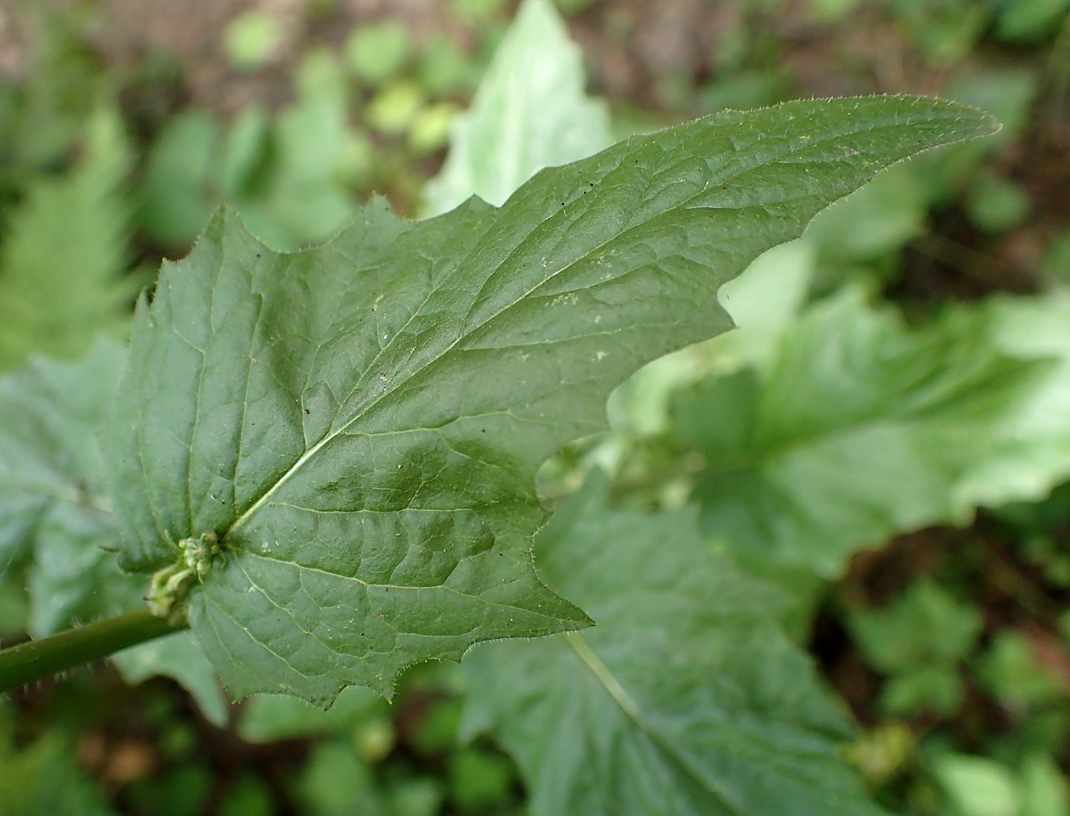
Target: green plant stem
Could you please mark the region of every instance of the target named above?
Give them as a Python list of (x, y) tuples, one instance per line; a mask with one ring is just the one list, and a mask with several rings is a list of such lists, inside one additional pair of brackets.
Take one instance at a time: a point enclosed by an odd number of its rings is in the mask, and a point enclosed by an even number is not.
[(146, 608), (62, 632), (51, 636), (17, 645), (0, 651), (0, 694), (6, 693), (27, 684), (108, 656), (122, 649), (178, 631), (183, 625), (176, 626), (165, 619), (154, 615)]

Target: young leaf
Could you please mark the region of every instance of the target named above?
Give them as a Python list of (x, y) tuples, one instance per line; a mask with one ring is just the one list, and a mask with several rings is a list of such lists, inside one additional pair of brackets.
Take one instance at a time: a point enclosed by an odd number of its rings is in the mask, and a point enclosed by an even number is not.
[(982, 611), (969, 603), (961, 602), (935, 582), (925, 579), (911, 585), (893, 606), (880, 610), (853, 612), (847, 621), (856, 643), (870, 665), (888, 676), (879, 698), (883, 709), (890, 716), (911, 716), (923, 711), (951, 717), (962, 705), (963, 685), (956, 667), (975, 649), (983, 627)]
[[(678, 447), (703, 452), (707, 467), (696, 478), (695, 496), (701, 502), (704, 528), (744, 553), (765, 553), (830, 577), (838, 574), (853, 551), (880, 543), (891, 535), (930, 524), (965, 521), (978, 505), (1040, 495), (1070, 470), (1066, 394), (1037, 402), (1067, 375), (1047, 357), (1070, 357), (1066, 330), (1047, 331), (1066, 306), (1018, 303), (1019, 329), (998, 329), (1002, 317), (1016, 313), (1008, 304), (951, 311), (927, 328), (907, 330), (894, 313), (871, 310), (858, 290), (850, 290), (812, 309), (782, 337), (764, 375), (751, 368), (683, 390), (676, 398), (673, 436)], [(1036, 349), (1016, 351), (1008, 347), (1014, 337), (1030, 338)]]
[(564, 23), (550, 0), (526, 0), (498, 49), (473, 100), (472, 108), (454, 124), (448, 156), (439, 175), (425, 189), (425, 211), (429, 216), (444, 213), (474, 194), (495, 205), (503, 203), (513, 191), (543, 167), (560, 165), (589, 156), (612, 143), (608, 110), (603, 101), (586, 97), (582, 52), (570, 39)]
[[(114, 551), (119, 548), (119, 533), (106, 496), (96, 434), (114, 400), (126, 354), (120, 347), (103, 342), (75, 364), (37, 358), (28, 367), (0, 378), (0, 504), (0, 574), (19, 561), (28, 561), (30, 608), (29, 633), (40, 638), (72, 626), (141, 607), (147, 587), (145, 577), (120, 572)], [(226, 722), (226, 703), (207, 661), (187, 631), (118, 653), (114, 658), (129, 683), (157, 674), (173, 676), (197, 697), (206, 715), (216, 723)]]
[(531, 539), (545, 517), (532, 488), (537, 466), (562, 445), (605, 428), (604, 402), (610, 390), (649, 359), (729, 328), (716, 289), (769, 247), (795, 237), (820, 208), (865, 182), (880, 168), (926, 147), (991, 131), (995, 123), (979, 111), (933, 100), (903, 97), (798, 102), (749, 113), (726, 112), (653, 135), (631, 139), (584, 161), (539, 173), (498, 210), (476, 199), (437, 219), (408, 224), (376, 200), (330, 245), (295, 254), (272, 253), (225, 211), (213, 219), (190, 258), (163, 268), (154, 305), (139, 307), (122, 398), (102, 440), (128, 568), (153, 571), (179, 560), (182, 541), (215, 533), (224, 551), (223, 563), (199, 576), (189, 607), (191, 625), (232, 692), (279, 691), (326, 703), (346, 684), (362, 684), (389, 694), (396, 672), (417, 661), (458, 657), (480, 639), (546, 634), (585, 625), (586, 616), (539, 584), (531, 564)]
[(740, 816), (773, 814), (874, 815), (878, 813), (837, 755), (837, 743), (850, 733), (816, 679), (808, 658), (788, 641), (777, 622), (783, 601), (771, 589), (748, 578), (702, 542), (693, 510), (649, 516), (607, 510), (604, 486), (590, 485), (562, 506), (537, 538), (536, 552), (547, 583), (585, 606), (600, 623), (595, 629), (529, 642), (508, 642), (477, 647), (462, 666), (470, 685), (462, 731), (469, 735), (490, 729), (517, 760), (528, 782), (531, 812), (536, 815), (626, 816), (655, 813)]

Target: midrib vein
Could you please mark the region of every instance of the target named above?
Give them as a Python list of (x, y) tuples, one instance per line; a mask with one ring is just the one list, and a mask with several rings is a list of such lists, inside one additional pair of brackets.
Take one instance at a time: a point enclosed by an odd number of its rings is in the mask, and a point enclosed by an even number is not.
[(713, 781), (704, 777), (682, 756), (667, 741), (643, 716), (635, 702), (617, 680), (609, 669), (594, 652), (578, 632), (567, 632), (562, 635), (584, 664), (597, 678), (611, 698), (634, 724), (636, 728), (640, 730), (692, 778), (705, 791), (724, 806), (726, 810), (738, 816), (747, 816), (721, 791), (717, 790)]
[[(474, 326), (461, 331), (446, 347), (402, 381), (394, 384), (374, 399), (345, 424), (304, 452), (284, 474), (278, 479), (247, 509), (239, 514), (222, 537), (227, 538), (247, 523), (251, 517), (321, 449), (350, 428), (384, 399), (394, 394), (400, 387), (436, 364), (466, 338), (488, 325), (502, 314), (522, 302), (536, 291), (584, 260), (669, 210), (662, 210), (612, 236), (539, 281), (522, 294)], [(879, 129), (886, 126), (882, 124), (834, 133), (822, 139), (810, 141), (802, 145), (791, 141), (784, 143), (784, 154), (749, 165), (742, 160), (747, 150), (732, 156), (740, 166), (733, 169), (716, 181), (716, 185), (723, 185), (768, 164), (779, 162), (795, 154), (809, 151), (826, 142)], [(441, 290), (441, 286), (430, 291), (421, 304), (375, 357), (370, 365), (357, 379), (357, 387), (364, 381), (378, 360), (421, 312), (426, 304)], [(540, 220), (517, 246), (490, 271), (486, 280), (493, 276), (505, 262), (514, 257), (526, 239), (548, 220), (559, 214), (555, 213), (546, 219)], [(712, 177), (707, 185), (670, 209), (683, 209), (703, 194), (714, 181)], [(478, 241), (457, 264), (456, 270), (464, 269), (464, 263), (479, 246)], [(647, 201), (641, 200), (636, 205), (637, 212)], [(719, 169), (724, 169), (730, 162), (726, 161)], [(505, 206), (494, 211), (500, 213)]]

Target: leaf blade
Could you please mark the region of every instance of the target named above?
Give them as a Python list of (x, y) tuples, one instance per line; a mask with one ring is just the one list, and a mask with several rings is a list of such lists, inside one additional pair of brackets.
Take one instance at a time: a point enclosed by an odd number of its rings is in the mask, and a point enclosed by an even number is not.
[[(895, 312), (870, 308), (860, 290), (849, 288), (809, 309), (778, 341), (767, 364), (703, 382), (676, 393), (674, 448), (702, 450), (707, 466), (696, 475), (695, 496), (702, 506), (704, 529), (747, 557), (770, 557), (831, 578), (841, 573), (850, 554), (900, 533), (939, 523), (961, 523), (982, 506), (1042, 495), (1064, 476), (1069, 466), (1059, 383), (1065, 379), (1064, 333), (1053, 318), (1067, 309), (1057, 298), (1045, 303), (1020, 299), (946, 311), (939, 321), (908, 329)], [(732, 438), (723, 431), (742, 423)], [(1000, 326), (1014, 313), (1016, 325)], [(1035, 348), (1014, 349), (1024, 340)]]
[[(822, 206), (918, 148), (989, 131), (994, 124), (981, 112), (929, 100), (901, 98), (798, 103), (746, 114), (728, 112), (654, 135), (634, 138), (584, 161), (540, 172), (497, 210), (474, 198), (445, 216), (410, 225), (375, 201), (333, 243), (289, 255), (264, 248), (225, 210), (214, 219), (190, 259), (164, 268), (153, 306), (138, 309), (125, 394), (103, 438), (129, 567), (154, 570), (177, 558), (177, 541), (211, 529), (229, 552), (226, 565), (208, 575), (192, 601), (191, 624), (233, 692), (290, 691), (324, 704), (346, 684), (362, 684), (388, 694), (397, 671), (420, 659), (458, 658), (473, 642), (510, 635), (531, 636), (586, 625), (587, 617), (540, 584), (531, 565), (531, 536), (545, 518), (532, 488), (536, 467), (563, 444), (604, 428), (604, 398), (635, 368), (658, 355), (730, 328), (715, 291), (767, 247), (793, 237)], [(248, 665), (237, 669), (228, 647)]]

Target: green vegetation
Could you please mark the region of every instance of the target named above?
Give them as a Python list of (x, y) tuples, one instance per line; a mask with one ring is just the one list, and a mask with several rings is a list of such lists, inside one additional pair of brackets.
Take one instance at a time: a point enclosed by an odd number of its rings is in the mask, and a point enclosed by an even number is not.
[[(539, 0), (511, 3), (444, 3), (438, 19), (350, 20), (330, 1), (296, 12), (253, 9), (217, 31), (219, 69), (247, 88), (274, 82), (275, 93), (229, 108), (201, 92), (183, 55), (149, 51), (134, 66), (109, 57), (97, 14), (41, 16), (21, 77), (0, 88), (0, 646), (34, 640), (65, 674), (0, 698), (0, 813), (263, 814), (915, 814), (919, 816), (1070, 816), (1070, 490), (1070, 312), (1065, 185), (1070, 159), (1070, 6), (1059, 2), (732, 2), (715, 23), (698, 12), (672, 54), (654, 52), (640, 5)], [(952, 103), (913, 97), (784, 102), (836, 90), (937, 92)], [(0, 651), (0, 681), (31, 676), (18, 648)], [(79, 661), (140, 640), (87, 671)], [(77, 649), (48, 637), (80, 632)], [(618, 47), (636, 60), (621, 74)]]

